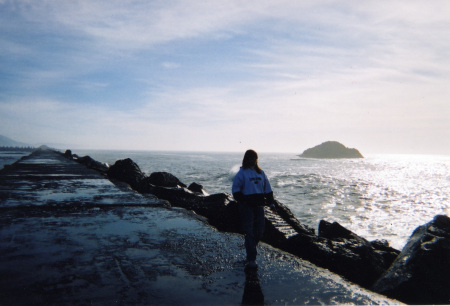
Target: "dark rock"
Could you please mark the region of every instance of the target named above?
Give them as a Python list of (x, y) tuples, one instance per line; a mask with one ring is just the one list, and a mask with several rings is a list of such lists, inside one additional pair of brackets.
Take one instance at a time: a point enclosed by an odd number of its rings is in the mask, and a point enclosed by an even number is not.
[(275, 210), (277, 215), (278, 215), (298, 233), (302, 233), (306, 235), (315, 235), (315, 230), (312, 228), (306, 225), (301, 223), (295, 216), (287, 206), (280, 202), (276, 200), (275, 201), (275, 206), (276, 206)]
[(315, 239), (314, 229), (313, 229), (303, 225), (299, 229), (299, 221), (293, 223), (291, 219), (284, 217), (291, 214), (290, 210), (284, 205), (278, 202), (277, 203), (276, 210), (265, 208), (265, 215), (266, 220), (265, 225), (265, 230), (263, 238), (263, 241), (276, 247), (292, 253), (300, 257), (302, 253), (296, 248), (300, 247), (296, 240), (304, 237)]
[(109, 165), (105, 163), (101, 163), (101, 162), (95, 160), (89, 156), (79, 157), (77, 156), (73, 159), (75, 160), (81, 164), (82, 164), (88, 167), (89, 168), (96, 170), (104, 174), (106, 174), (107, 173), (109, 169)]
[(438, 215), (430, 222), (417, 228), (411, 236), (400, 254), (386, 273), (374, 285), (373, 290), (386, 295), (410, 304), (450, 304), (450, 217), (443, 215)]
[(319, 226), (318, 240), (314, 242), (316, 248), (313, 260), (321, 263), (321, 265), (341, 275), (354, 282), (366, 287), (370, 287), (389, 267), (395, 258), (400, 252), (385, 245), (379, 246), (375, 243), (372, 243), (343, 227), (338, 222), (330, 223), (321, 219)]
[(181, 182), (178, 178), (171, 174), (166, 172), (153, 172), (148, 179), (148, 183), (149, 183), (156, 186), (165, 187), (176, 187), (178, 186), (183, 187), (187, 187), (186, 185)]
[(395, 259), (400, 253), (400, 251), (390, 247), (387, 240), (377, 240), (370, 242), (347, 229), (343, 227), (343, 226), (336, 222), (331, 223), (323, 220), (319, 221), (319, 237), (321, 237), (337, 241), (355, 240), (369, 248), (373, 248), (375, 252), (379, 253), (384, 257), (386, 257), (385, 263), (382, 265), (387, 269), (392, 263)]
[(383, 257), (386, 264), (388, 263), (392, 264), (396, 258), (397, 258), (400, 253), (400, 251), (389, 246), (389, 244), (387, 240), (376, 240), (370, 242), (376, 253), (380, 254)]
[(337, 240), (354, 239), (358, 240), (361, 238), (349, 230), (340, 225), (338, 222), (335, 222), (331, 223), (324, 220), (319, 221), (319, 231), (318, 236), (320, 237), (327, 238), (333, 240)]
[(203, 188), (203, 186), (194, 182), (188, 186), (188, 189), (193, 192), (201, 195), (208, 195), (206, 191)]
[(328, 141), (316, 146), (308, 149), (303, 152), (299, 157), (310, 158), (321, 158), (325, 159), (342, 158), (363, 158), (362, 154), (356, 149), (352, 148), (347, 148), (342, 144), (338, 142), (334, 141)]
[(369, 242), (376, 248), (386, 249), (390, 248), (389, 243), (387, 240), (383, 239), (379, 239)]
[(201, 202), (201, 198), (185, 188), (175, 187), (166, 187), (156, 186), (148, 183), (149, 178), (147, 176), (141, 183), (140, 188), (140, 192), (145, 193), (150, 193), (154, 195), (160, 199), (166, 200), (170, 202), (172, 206), (185, 208), (193, 211), (195, 207), (199, 205), (198, 203)]
[(236, 202), (232, 200), (231, 196), (223, 193), (210, 195), (211, 196), (199, 196), (186, 188), (174, 187), (162, 187), (151, 184), (148, 177), (142, 180), (138, 190), (143, 193), (150, 193), (156, 196), (157, 198), (169, 201), (172, 206), (179, 207), (194, 211), (196, 213), (208, 219), (209, 224), (220, 230), (230, 232), (240, 232), (240, 223), (239, 214)]
[(204, 197), (203, 202), (201, 206), (196, 208), (196, 212), (208, 218), (209, 223), (217, 228), (218, 230), (230, 232), (241, 233), (241, 224), (239, 210), (238, 205), (229, 194), (220, 193)]
[(130, 158), (126, 158), (128, 159), (119, 160), (115, 162), (115, 164), (110, 167), (107, 172), (108, 176), (111, 178), (126, 182), (128, 184), (134, 189), (138, 188), (141, 181), (145, 176), (142, 172), (137, 164), (133, 162)]
[(154, 190), (156, 186), (150, 183), (149, 181), (149, 177), (146, 177), (145, 174), (141, 180), (140, 180), (138, 184), (134, 189), (139, 192), (142, 193), (153, 193)]
[(74, 158), (72, 156), (72, 151), (70, 150), (66, 150), (64, 154), (64, 157), (68, 158), (66, 159), (70, 159)]

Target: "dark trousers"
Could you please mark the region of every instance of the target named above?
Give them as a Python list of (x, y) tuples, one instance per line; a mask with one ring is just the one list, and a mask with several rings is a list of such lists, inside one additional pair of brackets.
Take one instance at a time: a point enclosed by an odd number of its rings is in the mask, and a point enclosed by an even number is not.
[(258, 206), (252, 207), (240, 202), (239, 207), (241, 218), (243, 232), (245, 236), (245, 245), (247, 256), (248, 261), (256, 261), (257, 251), (256, 246), (262, 237), (264, 232), (265, 223), (264, 212), (264, 206)]

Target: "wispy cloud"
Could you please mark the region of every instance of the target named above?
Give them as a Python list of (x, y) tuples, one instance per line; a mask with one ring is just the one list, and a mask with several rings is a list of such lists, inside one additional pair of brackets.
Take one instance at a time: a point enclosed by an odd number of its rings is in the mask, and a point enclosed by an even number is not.
[[(235, 143), (245, 143), (264, 150), (294, 151), (327, 139), (347, 140), (352, 147), (362, 142), (369, 150), (376, 151), (383, 137), (399, 137), (398, 148), (390, 141), (391, 151), (414, 144), (417, 130), (442, 140), (432, 151), (450, 151), (448, 142), (450, 110), (448, 103), (450, 72), (450, 3), (446, 1), (366, 1), (362, 2), (265, 0), (261, 1), (99, 1), (5, 1), (0, 1), (0, 29), (2, 33), (0, 48), (0, 130), (22, 136), (20, 140), (57, 138), (56, 142), (78, 143), (82, 145), (98, 144), (106, 148), (112, 139), (118, 146), (165, 149), (241, 149)], [(422, 148), (431, 147), (429, 142), (420, 139)], [(139, 137), (154, 140), (139, 145)]]
[(180, 67), (180, 65), (176, 63), (172, 62), (164, 62), (161, 64), (164, 68), (169, 69), (175, 69), (179, 67)]

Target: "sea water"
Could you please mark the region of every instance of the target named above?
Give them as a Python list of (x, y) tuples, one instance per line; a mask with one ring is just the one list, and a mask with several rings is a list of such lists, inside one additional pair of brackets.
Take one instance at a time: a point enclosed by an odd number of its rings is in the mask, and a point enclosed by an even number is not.
[[(278, 154), (260, 153), (259, 163), (268, 176), (277, 199), (288, 206), (300, 221), (316, 229), (320, 220), (335, 221), (368, 240), (385, 239), (395, 248), (401, 249), (415, 228), (429, 221), (437, 214), (450, 215), (450, 156), (392, 155), (379, 155), (369, 156), (363, 159), (334, 159), (328, 160), (299, 158), (296, 154)], [(242, 161), (243, 153), (152, 152), (85, 151), (80, 155), (89, 155), (95, 159), (112, 164), (119, 159), (131, 157), (148, 176), (151, 172), (166, 171), (176, 176), (187, 185), (193, 182), (200, 184), (210, 193), (231, 192), (232, 181)]]
[[(266, 173), (272, 186), (276, 199), (287, 205), (301, 222), (317, 229), (320, 220), (335, 221), (359, 235), (369, 240), (386, 239), (393, 248), (402, 249), (406, 241), (416, 227), (430, 221), (436, 214), (444, 214), (450, 216), (450, 156), (398, 155), (378, 155), (368, 156), (362, 159), (303, 159), (294, 154), (268, 153), (259, 153), (259, 164)], [(187, 185), (193, 182), (201, 184), (209, 194), (225, 192), (230, 194), (232, 181), (242, 162), (243, 153), (156, 152), (134, 151), (74, 151), (79, 156), (88, 155), (97, 160), (111, 164), (120, 159), (131, 158), (147, 176), (153, 172), (164, 171), (174, 175)]]

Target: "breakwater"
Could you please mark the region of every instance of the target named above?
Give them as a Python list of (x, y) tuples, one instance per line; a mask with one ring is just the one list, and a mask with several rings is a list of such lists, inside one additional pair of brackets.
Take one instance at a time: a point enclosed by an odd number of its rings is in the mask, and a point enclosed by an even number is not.
[[(350, 303), (355, 304), (398, 304), (398, 302), (356, 286), (332, 273), (265, 244), (260, 244), (260, 268), (257, 273), (244, 273), (244, 255), (241, 235), (219, 232), (208, 225), (203, 218), (187, 210), (171, 207), (170, 203), (149, 194), (143, 195), (131, 190), (127, 185), (114, 180), (115, 184), (99, 171), (64, 157), (61, 153), (49, 150), (39, 150), (0, 170), (0, 305), (126, 304), (131, 305), (163, 304), (168, 305), (237, 305), (242, 303), (291, 304), (319, 303), (324, 304)], [(85, 158), (85, 163), (93, 160)]]
[[(420, 236), (410, 237), (416, 244), (411, 248), (411, 241), (402, 252), (389, 246), (386, 240), (368, 241), (335, 222), (320, 221), (318, 233), (295, 218), (287, 206), (277, 201), (276, 211), (266, 210), (266, 230), (263, 240), (267, 243), (334, 272), (359, 285), (409, 303), (447, 303), (450, 297), (445, 289), (450, 279), (444, 271), (450, 272), (450, 266), (438, 258), (450, 256), (449, 250), (444, 245), (449, 242), (450, 220), (446, 215), (438, 215), (430, 222), (417, 229), (414, 233), (421, 232)], [(162, 172), (154, 172), (147, 177), (130, 158), (119, 160), (110, 167), (104, 167), (86, 157), (80, 158), (75, 155), (75, 159), (85, 160), (107, 176), (127, 183), (133, 189), (143, 194), (153, 194), (159, 198), (168, 200), (172, 205), (189, 209), (207, 218), (210, 224), (223, 231), (240, 232), (237, 204), (230, 195), (225, 193), (209, 195), (202, 187), (194, 182), (188, 186), (170, 173)], [(440, 238), (438, 244), (428, 240), (436, 235)], [(431, 262), (436, 268), (422, 272), (424, 266), (429, 267)], [(423, 249), (422, 243), (428, 244), (425, 252), (417, 251)], [(405, 258), (420, 258), (420, 260), (407, 260), (405, 265)], [(67, 157), (74, 158), (68, 150)]]
[(261, 293), (267, 304), (297, 303), (302, 304), (309, 302), (330, 304), (341, 303), (371, 304), (378, 303), (398, 303), (354, 285), (297, 257), (262, 244), (260, 248), (260, 268), (256, 277), (245, 275), (242, 263), (242, 236), (219, 232), (210, 228), (202, 217), (172, 207), (174, 203), (159, 199), (150, 193), (138, 194), (111, 177), (118, 185), (113, 185), (100, 169), (91, 169), (105, 166), (88, 158), (80, 158), (84, 165), (63, 157), (61, 153), (45, 150), (39, 150), (0, 172), (1, 245), (2, 257), (0, 265), (2, 290), (0, 297), (2, 304), (22, 304), (103, 303), (116, 302), (138, 304), (158, 303), (175, 304), (196, 304), (200, 303), (237, 304), (253, 296), (261, 302)]

